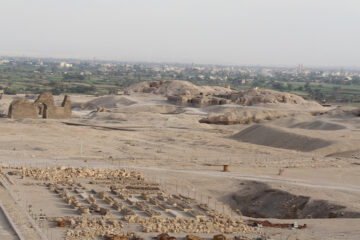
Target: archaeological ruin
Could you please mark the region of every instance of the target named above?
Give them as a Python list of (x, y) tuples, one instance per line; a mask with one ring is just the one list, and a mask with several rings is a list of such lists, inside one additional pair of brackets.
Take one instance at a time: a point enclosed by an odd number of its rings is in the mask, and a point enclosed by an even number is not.
[(14, 119), (32, 118), (34, 119), (38, 118), (53, 119), (62, 119), (71, 118), (72, 116), (71, 104), (70, 97), (66, 94), (61, 106), (56, 106), (53, 95), (50, 93), (46, 92), (39, 95), (37, 99), (33, 102), (28, 101), (28, 100), (23, 98), (12, 101), (9, 107), (8, 117)]

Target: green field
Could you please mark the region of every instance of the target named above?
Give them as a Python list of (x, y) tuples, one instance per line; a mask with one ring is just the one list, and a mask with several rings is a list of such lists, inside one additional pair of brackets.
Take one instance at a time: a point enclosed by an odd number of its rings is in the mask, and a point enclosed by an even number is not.
[(324, 82), (307, 81), (307, 82), (288, 80), (284, 77), (279, 80), (272, 78), (260, 77), (249, 83), (241, 84), (241, 77), (247, 78), (240, 74), (230, 73), (227, 80), (218, 80), (226, 75), (219, 73), (219, 79), (202, 78), (198, 78), (199, 72), (191, 70), (191, 69), (181, 73), (174, 71), (154, 71), (134, 65), (129, 69), (123, 65), (116, 65), (104, 70), (104, 66), (100, 64), (79, 63), (70, 68), (58, 68), (59, 62), (49, 62), (43, 66), (27, 64), (26, 62), (19, 62), (15, 64), (0, 65), (0, 89), (4, 89), (6, 94), (19, 94), (40, 93), (48, 90), (54, 94), (71, 94), (69, 93), (100, 95), (117, 93), (117, 90), (142, 81), (175, 80), (186, 80), (198, 85), (215, 85), (219, 86), (230, 85), (232, 89), (241, 91), (250, 89), (254, 87), (258, 87), (293, 93), (305, 98), (319, 101), (343, 103), (356, 105), (360, 105), (360, 84), (351, 84), (347, 81), (342, 84), (335, 84)]

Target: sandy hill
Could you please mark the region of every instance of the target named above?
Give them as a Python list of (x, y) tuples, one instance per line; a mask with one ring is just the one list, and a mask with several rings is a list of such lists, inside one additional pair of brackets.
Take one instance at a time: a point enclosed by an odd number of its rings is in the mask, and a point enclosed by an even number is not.
[(158, 94), (168, 96), (192, 95), (200, 95), (201, 92), (203, 95), (214, 94), (227, 94), (232, 92), (232, 90), (228, 88), (215, 86), (197, 86), (192, 83), (187, 81), (173, 80), (164, 80), (166, 81), (146, 82), (142, 82), (131, 86), (125, 89), (126, 92), (130, 93), (134, 92)]
[(321, 148), (326, 147), (332, 144), (332, 142), (317, 138), (307, 136), (285, 131), (284, 129), (280, 128), (272, 127), (258, 124), (247, 128), (232, 136), (232, 138), (241, 141), (261, 145), (278, 148), (289, 149), (299, 151), (308, 152), (316, 150)]

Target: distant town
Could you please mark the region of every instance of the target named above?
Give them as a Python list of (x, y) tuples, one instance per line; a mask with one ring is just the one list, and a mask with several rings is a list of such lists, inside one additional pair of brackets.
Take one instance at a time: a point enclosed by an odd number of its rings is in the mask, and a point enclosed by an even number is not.
[(198, 85), (219, 85), (228, 86), (237, 90), (245, 90), (256, 87), (278, 90), (297, 94), (307, 99), (312, 99), (324, 103), (344, 103), (356, 105), (360, 105), (360, 69), (328, 68), (311, 68), (302, 64), (292, 67), (240, 66), (203, 65), (199, 64), (141, 63), (134, 63), (93, 60), (30, 58), (24, 57), (0, 57), (0, 89), (6, 94), (21, 94), (40, 93), (48, 90), (54, 94), (76, 93), (96, 95), (115, 94), (123, 88), (135, 83), (145, 81), (172, 80), (186, 80)]

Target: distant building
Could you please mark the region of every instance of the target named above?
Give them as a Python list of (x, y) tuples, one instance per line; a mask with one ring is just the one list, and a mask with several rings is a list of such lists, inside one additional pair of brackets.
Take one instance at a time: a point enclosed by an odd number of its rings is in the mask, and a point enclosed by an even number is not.
[(299, 64), (297, 67), (297, 74), (303, 74), (304, 70), (303, 64)]
[(3, 64), (9, 63), (10, 61), (6, 59), (2, 60), (0, 60), (0, 65)]
[(73, 66), (72, 64), (64, 62), (60, 62), (59, 67), (62, 68), (69, 68)]
[(241, 81), (241, 85), (242, 84), (250, 83), (254, 81), (254, 79), (242, 79)]

